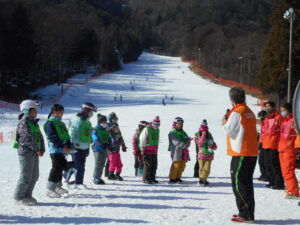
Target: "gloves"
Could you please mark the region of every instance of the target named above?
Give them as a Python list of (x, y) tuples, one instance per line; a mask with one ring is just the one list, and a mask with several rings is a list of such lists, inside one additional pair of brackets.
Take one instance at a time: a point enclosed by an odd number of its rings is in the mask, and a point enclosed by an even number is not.
[(127, 151), (127, 149), (126, 145), (122, 145), (122, 151), (125, 152)]

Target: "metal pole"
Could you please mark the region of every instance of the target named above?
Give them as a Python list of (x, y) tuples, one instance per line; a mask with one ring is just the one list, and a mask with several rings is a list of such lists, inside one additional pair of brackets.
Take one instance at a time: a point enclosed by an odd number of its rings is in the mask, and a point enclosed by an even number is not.
[(291, 98), (290, 99), (291, 91), (291, 77), (292, 67), (291, 69), (292, 65), (292, 39), (293, 25), (293, 21), (294, 13), (292, 13), (292, 15), (290, 17), (290, 31), (289, 48), (289, 61), (288, 78), (288, 89), (287, 98), (287, 102), (290, 102)]

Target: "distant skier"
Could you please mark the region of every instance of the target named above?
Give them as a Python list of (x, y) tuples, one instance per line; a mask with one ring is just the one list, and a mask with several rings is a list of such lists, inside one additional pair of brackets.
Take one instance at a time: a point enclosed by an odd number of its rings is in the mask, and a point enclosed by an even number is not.
[(165, 99), (163, 97), (162, 101), (162, 105), (165, 106), (166, 106)]
[(217, 146), (213, 139), (213, 138), (209, 130), (207, 123), (208, 122), (204, 119), (202, 122), (198, 132), (196, 134), (195, 141), (198, 146), (198, 150), (197, 157), (199, 165), (199, 174), (198, 172), (199, 180), (199, 184), (202, 185), (209, 185), (209, 183), (207, 179), (210, 173), (212, 160), (214, 159), (214, 152), (217, 148)]
[(191, 141), (190, 137), (189, 137), (183, 129), (184, 120), (180, 117), (176, 117), (173, 122), (172, 129), (168, 135), (169, 139), (169, 149), (167, 149), (171, 152), (172, 164), (170, 169), (169, 178), (170, 178), (169, 183), (182, 183), (183, 181), (181, 180), (182, 174), (186, 166), (186, 162), (190, 160), (188, 148), (189, 148)]
[(153, 120), (150, 124), (145, 127), (142, 132), (139, 139), (140, 140), (140, 144), (141, 154), (143, 155), (144, 167), (143, 182), (147, 184), (155, 183), (159, 183), (156, 179), (157, 161), (157, 156), (159, 141), (159, 134), (160, 120), (158, 116), (153, 119)]
[(135, 170), (135, 176), (142, 175), (143, 173), (143, 158), (141, 154), (141, 150), (139, 144), (140, 143), (139, 139), (140, 135), (143, 130), (148, 124), (148, 122), (144, 121), (140, 121), (138, 128), (133, 136), (132, 140), (133, 152), (133, 153), (135, 160), (134, 166)]
[(120, 96), (120, 100), (122, 103), (123, 99), (122, 95), (120, 95)]
[(117, 100), (117, 96), (115, 96), (114, 99), (115, 103)]
[(44, 139), (39, 127), (38, 123), (37, 114), (37, 106), (34, 100), (24, 100), (20, 105), (19, 124), (17, 125), (16, 138), (13, 147), (18, 149), (18, 154), (20, 165), (20, 176), (14, 194), (14, 198), (17, 204), (28, 206), (37, 204), (37, 200), (31, 196), (36, 183), (39, 177), (39, 157), (42, 157), (45, 151)]
[(51, 109), (51, 112), (49, 113), (47, 122), (44, 125), (44, 129), (47, 136), (49, 148), (50, 156), (52, 163), (52, 167), (49, 175), (48, 182), (48, 191), (47, 196), (51, 198), (60, 198), (63, 194), (67, 194), (68, 192), (66, 189), (62, 188), (62, 176), (63, 172), (67, 167), (67, 161), (64, 154), (69, 154), (71, 151), (71, 147), (70, 136), (67, 129), (65, 124), (61, 121), (64, 113), (64, 107), (58, 104), (54, 104)]
[(173, 95), (171, 98), (171, 101), (173, 101), (174, 97)]
[(166, 99), (168, 99), (168, 95), (166, 93), (165, 98)]

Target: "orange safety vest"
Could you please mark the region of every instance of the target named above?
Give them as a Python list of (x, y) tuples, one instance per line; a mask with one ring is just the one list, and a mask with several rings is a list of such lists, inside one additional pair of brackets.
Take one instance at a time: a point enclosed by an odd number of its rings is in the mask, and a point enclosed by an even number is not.
[(228, 113), (228, 117), (230, 117), (230, 114), (233, 112), (239, 113), (241, 117), (241, 124), (244, 129), (244, 134), (241, 141), (242, 142), (241, 146), (241, 150), (240, 153), (237, 152), (232, 148), (230, 135), (227, 138), (227, 151), (228, 155), (233, 156), (257, 156), (258, 154), (258, 143), (257, 136), (256, 123), (256, 119), (254, 114), (251, 110), (246, 104), (247, 103), (241, 103), (243, 104), (238, 104)]
[(274, 112), (263, 121), (262, 128), (264, 136), (263, 141), (263, 146), (261, 146), (265, 149), (276, 149), (278, 148), (278, 144), (280, 133), (280, 119), (281, 119), (280, 115), (276, 112)]
[(284, 117), (281, 123), (280, 130), (280, 137), (278, 147), (278, 151), (283, 152), (287, 150), (295, 149), (295, 142), (297, 135), (295, 128), (294, 119), (293, 115), (291, 112), (288, 116)]

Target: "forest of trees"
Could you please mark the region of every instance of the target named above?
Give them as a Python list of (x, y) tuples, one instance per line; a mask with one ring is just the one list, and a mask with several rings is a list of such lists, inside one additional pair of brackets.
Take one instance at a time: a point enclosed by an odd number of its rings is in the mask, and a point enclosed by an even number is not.
[[(185, 57), (199, 60), (202, 67), (208, 71), (222, 77), (260, 88), (267, 94), (275, 94), (278, 98), (286, 97), (289, 22), (283, 19), (283, 12), (290, 7), (294, 7), (296, 14), (300, 15), (300, 0), (150, 0), (17, 0), (13, 1), (5, 0), (0, 0), (0, 94), (1, 98), (16, 98), (16, 93), (7, 90), (16, 90), (16, 81), (18, 81), (18, 92), (22, 86), (19, 96), (23, 95), (36, 88), (43, 85), (63, 81), (74, 72), (84, 70), (90, 64), (99, 64), (102, 71), (120, 69), (120, 58), (126, 63), (137, 59), (144, 49), (160, 54)], [(300, 19), (296, 20), (294, 28), (293, 69), (293, 89), (300, 77), (300, 37)]]
[(123, 62), (128, 62), (136, 60), (143, 50), (142, 42), (136, 34), (136, 30), (130, 26), (130, 9), (123, 5), (123, 1), (117, 0), (98, 1), (94, 0), (16, 0), (12, 1), (6, 0), (0, 0), (0, 88), (0, 96), (4, 99), (15, 99), (43, 85), (62, 82), (74, 73), (85, 70), (88, 65), (99, 64), (102, 71), (120, 69), (120, 57)]

